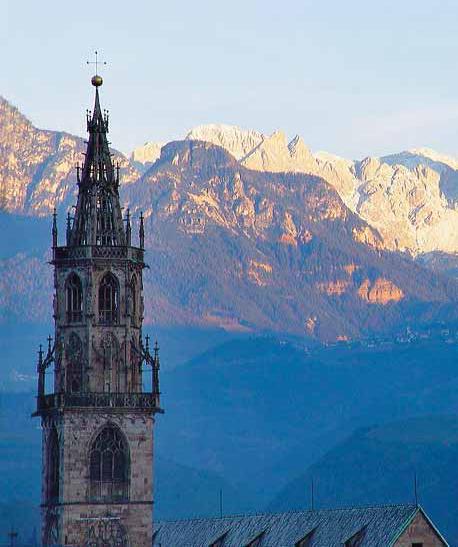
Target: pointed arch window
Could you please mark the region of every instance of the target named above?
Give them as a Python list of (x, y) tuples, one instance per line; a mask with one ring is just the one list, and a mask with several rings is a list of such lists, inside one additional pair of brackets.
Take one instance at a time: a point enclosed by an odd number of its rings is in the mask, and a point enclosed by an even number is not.
[(119, 284), (117, 279), (112, 273), (106, 273), (102, 279), (99, 288), (98, 298), (99, 308), (99, 322), (106, 324), (112, 324), (117, 323), (118, 319), (119, 299)]
[(90, 461), (90, 496), (92, 500), (103, 501), (122, 501), (128, 499), (129, 465), (129, 452), (127, 442), (120, 430), (115, 426), (106, 426), (99, 434), (93, 443), (91, 447), (89, 459)]
[(67, 279), (66, 284), (66, 305), (67, 321), (71, 323), (77, 322), (81, 322), (82, 320), (83, 302), (82, 285), (80, 278), (76, 273), (72, 273)]
[[(97, 199), (97, 231), (96, 240), (98, 245), (109, 246), (117, 245), (117, 236), (115, 228), (115, 221), (114, 223), (115, 214), (113, 208), (112, 198), (107, 191), (99, 192)], [(106, 170), (104, 173), (101, 169), (101, 174), (106, 176)]]
[(47, 499), (48, 503), (53, 503), (59, 500), (60, 465), (60, 451), (58, 435), (55, 426), (51, 430), (48, 442), (47, 459)]

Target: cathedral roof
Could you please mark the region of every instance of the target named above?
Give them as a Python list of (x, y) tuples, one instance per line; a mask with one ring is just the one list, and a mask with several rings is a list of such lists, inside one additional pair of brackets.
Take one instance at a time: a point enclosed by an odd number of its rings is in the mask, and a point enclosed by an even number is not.
[[(434, 527), (420, 507), (413, 505), (394, 505), (390, 506), (327, 510), (303, 511), (273, 514), (263, 514), (248, 516), (235, 516), (219, 518), (202, 518), (174, 521), (160, 521), (156, 523), (153, 546), (170, 547), (210, 547), (214, 545), (220, 547), (244, 547), (252, 545), (259, 545), (263, 547), (293, 547), (297, 546), (330, 547), (340, 547), (346, 545), (357, 545), (363, 547), (387, 547), (393, 545), (420, 511), (442, 540), (444, 545), (448, 545)], [(258, 538), (263, 538), (259, 543), (253, 542)]]
[(112, 159), (107, 138), (108, 128), (108, 114), (101, 109), (99, 94), (101, 79), (92, 84), (96, 87), (93, 113), (87, 112), (87, 128), (89, 135), (84, 163), (81, 169), (78, 169), (78, 185), (79, 189), (74, 221), (70, 232), (69, 246), (90, 245), (126, 245), (126, 240), (119, 199), (119, 167), (113, 165)]

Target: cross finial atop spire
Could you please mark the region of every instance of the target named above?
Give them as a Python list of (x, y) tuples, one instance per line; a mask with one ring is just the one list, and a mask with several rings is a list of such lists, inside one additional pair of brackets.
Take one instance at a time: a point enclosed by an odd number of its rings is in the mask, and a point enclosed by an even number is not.
[(86, 61), (87, 65), (95, 65), (95, 75), (93, 76), (91, 81), (93, 86), (97, 87), (101, 86), (103, 84), (103, 80), (102, 78), (98, 73), (99, 64), (103, 65), (107, 65), (106, 61), (99, 61), (98, 56), (98, 52), (99, 51), (95, 50), (95, 61)]

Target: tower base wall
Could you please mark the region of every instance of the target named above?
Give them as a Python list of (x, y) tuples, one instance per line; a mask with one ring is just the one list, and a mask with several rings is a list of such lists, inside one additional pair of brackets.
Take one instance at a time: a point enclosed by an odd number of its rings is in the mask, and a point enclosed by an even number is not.
[[(61, 410), (43, 417), (43, 474), (42, 537), (44, 546), (56, 544), (68, 547), (96, 547), (107, 544), (117, 547), (151, 547), (153, 520), (152, 486), (153, 480), (153, 416), (148, 412), (99, 409), (95, 410)], [(91, 452), (95, 438), (108, 426), (117, 428), (122, 435), (128, 447), (128, 480), (125, 493), (115, 501), (108, 495), (97, 496), (94, 492), (90, 474)], [(60, 446), (59, 481), (59, 495), (57, 499), (49, 500), (47, 483), (50, 472), (48, 457), (48, 441), (53, 428), (57, 431)]]

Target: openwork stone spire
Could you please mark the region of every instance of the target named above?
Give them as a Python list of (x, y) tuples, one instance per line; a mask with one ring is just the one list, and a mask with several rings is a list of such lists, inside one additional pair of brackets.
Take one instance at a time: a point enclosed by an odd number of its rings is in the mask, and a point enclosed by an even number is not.
[(98, 245), (103, 246), (126, 246), (126, 238), (124, 230), (119, 199), (119, 166), (114, 167), (107, 140), (108, 126), (108, 114), (101, 111), (98, 88), (102, 83), (101, 77), (93, 77), (92, 82), (96, 88), (95, 101), (93, 113), (87, 112), (87, 129), (89, 133), (89, 137), (85, 159), (83, 166), (77, 170), (79, 191), (74, 221), (69, 236), (68, 246)]

